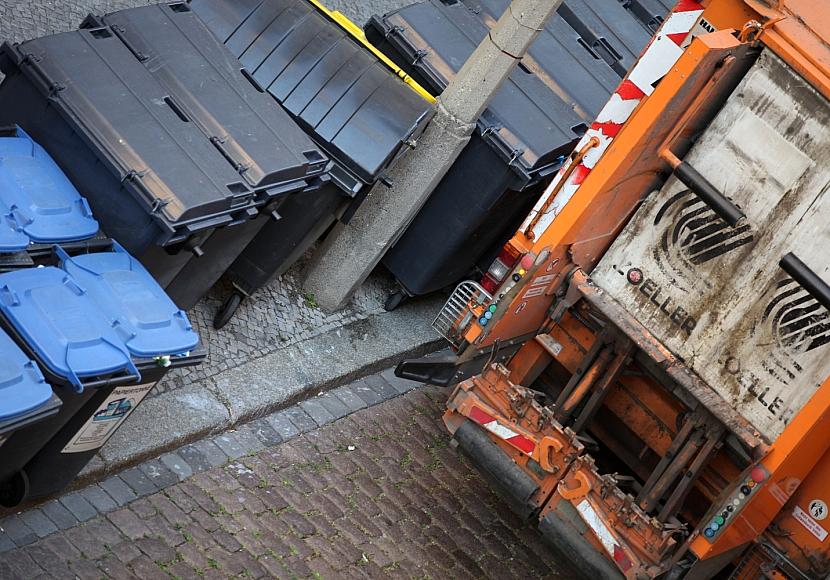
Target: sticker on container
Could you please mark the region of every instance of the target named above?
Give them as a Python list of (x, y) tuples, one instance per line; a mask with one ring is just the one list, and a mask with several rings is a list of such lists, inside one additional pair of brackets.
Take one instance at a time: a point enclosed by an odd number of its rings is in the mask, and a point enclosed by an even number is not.
[(95, 450), (102, 447), (138, 405), (154, 387), (156, 383), (140, 385), (118, 387), (103, 402), (93, 415), (64, 448), (61, 453), (81, 453)]
[(809, 507), (809, 512), (812, 517), (817, 521), (821, 521), (827, 518), (828, 514), (828, 508), (827, 503), (821, 500), (817, 499), (810, 502)]
[(820, 541), (824, 541), (828, 535), (828, 531), (811, 517), (808, 513), (803, 510), (798, 506), (795, 506), (793, 513), (793, 517), (807, 529), (812, 534)]

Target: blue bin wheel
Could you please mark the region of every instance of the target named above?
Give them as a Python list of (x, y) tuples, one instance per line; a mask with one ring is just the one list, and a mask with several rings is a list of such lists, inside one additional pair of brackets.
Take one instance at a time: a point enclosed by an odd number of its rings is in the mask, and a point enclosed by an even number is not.
[(22, 470), (15, 474), (7, 481), (0, 485), (0, 506), (7, 508), (12, 508), (18, 506), (28, 497), (30, 488), (28, 475)]
[(407, 295), (402, 291), (398, 291), (389, 295), (384, 305), (384, 309), (388, 312), (391, 312), (395, 310), (407, 299)]
[(226, 300), (218, 312), (214, 320), (214, 328), (218, 330), (221, 329), (228, 324), (241, 304), (245, 297), (240, 292), (233, 292)]

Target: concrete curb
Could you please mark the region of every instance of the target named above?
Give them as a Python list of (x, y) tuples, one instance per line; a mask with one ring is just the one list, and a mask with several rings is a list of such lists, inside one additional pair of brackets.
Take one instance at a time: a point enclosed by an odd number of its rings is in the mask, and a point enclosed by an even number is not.
[(424, 355), (445, 345), (428, 323), (444, 302), (440, 299), (428, 298), (407, 304), (392, 313), (378, 314), (281, 350), (219, 374), (207, 384), (190, 386), (164, 393), (145, 402), (138, 408), (74, 482), (73, 488), (77, 488), (206, 436), (224, 431), (293, 404), (297, 401), (371, 374), (395, 364), (402, 358)]

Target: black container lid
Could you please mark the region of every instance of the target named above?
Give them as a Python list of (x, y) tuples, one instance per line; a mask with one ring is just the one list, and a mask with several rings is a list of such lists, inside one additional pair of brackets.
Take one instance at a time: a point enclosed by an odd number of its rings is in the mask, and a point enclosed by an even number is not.
[(241, 73), (238, 62), (212, 35), (185, 3), (132, 9), (85, 21), (84, 30), (44, 37), (16, 45), (2, 45), (2, 71), (10, 75), (20, 70), (42, 93), (101, 160), (102, 165), (126, 185), (163, 228), (172, 233), (186, 226), (190, 231), (222, 223), (221, 216), (242, 215), (288, 189), (304, 189), (308, 178), (325, 172), (326, 158), (290, 117)]
[[(596, 111), (602, 105), (619, 82), (619, 78), (604, 61), (596, 61), (573, 39), (575, 50), (563, 44), (576, 35), (559, 16), (553, 16), (568, 34), (564, 39), (546, 29), (537, 39), (528, 62), (521, 63), (493, 98), (478, 124), (481, 134), (527, 183), (535, 180), (539, 174), (559, 166), (559, 157), (567, 153), (584, 132)], [(381, 17), (373, 17), (370, 24), (410, 61), (417, 72), (425, 78), (436, 92), (442, 91), (489, 31), (487, 24), (461, 3), (446, 5), (439, 0), (432, 0), (409, 6)], [(548, 68), (534, 65), (547, 61), (557, 64)], [(568, 76), (564, 80), (551, 76), (551, 71)], [(584, 59), (573, 56), (582, 52)], [(562, 90), (566, 85), (572, 95)]]
[(284, 106), (330, 155), (363, 183), (372, 184), (395, 160), (408, 140), (421, 131), (431, 115), (432, 107), (366, 48), (362, 46), (342, 27), (305, 0), (191, 0), (191, 7), (240, 61), (253, 78)]

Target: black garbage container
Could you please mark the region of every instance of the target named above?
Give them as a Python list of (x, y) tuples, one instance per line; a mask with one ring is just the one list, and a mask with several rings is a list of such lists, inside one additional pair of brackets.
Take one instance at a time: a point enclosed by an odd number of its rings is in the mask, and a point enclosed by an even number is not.
[[(39, 364), (62, 404), (58, 413), (49, 418), (17, 431), (0, 448), (0, 465), (13, 464), (20, 469), (0, 482), (4, 492), (0, 504), (12, 507), (28, 497), (44, 495), (57, 491), (70, 482), (171, 365), (196, 364), (204, 354), (197, 351), (198, 339), (184, 313), (178, 309), (137, 260), (115, 244), (114, 251), (90, 253), (71, 257), (61, 250), (57, 251), (58, 265), (21, 270), (0, 275), (0, 310), (4, 327), (26, 353)], [(66, 431), (79, 425), (69, 436)]]
[[(200, 246), (216, 229), (230, 226), (243, 229), (263, 226), (265, 219), (252, 226), (251, 221), (286, 196), (317, 186), (329, 160), (282, 109), (277, 106), (183, 2), (129, 9), (103, 18), (87, 17), (82, 30), (40, 38), (0, 49), (0, 69), (7, 75), (0, 87), (0, 123), (17, 122), (47, 150), (88, 201), (105, 232), (141, 260), (163, 286), (169, 285), (195, 252), (206, 263), (213, 259), (230, 264), (244, 245), (222, 244), (223, 253), (212, 256)], [(213, 284), (216, 279), (192, 279), (179, 302), (191, 304)], [(222, 269), (204, 267), (204, 272)]]
[(332, 159), (331, 181), (314, 195), (290, 198), (278, 211), (282, 219), (271, 222), (260, 231), (226, 273), (239, 291), (227, 301), (217, 318), (217, 327), (227, 322), (243, 296), (249, 295), (283, 272), (338, 218), (347, 221), (369, 189), (415, 141), (432, 115), (431, 96), (366, 43), (361, 30), (339, 14), (328, 11), (306, 0), (192, 0), (190, 6), (239, 60), (257, 82), (292, 115), (296, 121)]
[[(544, 191), (546, 184), (620, 82), (627, 64), (634, 61), (650, 36), (631, 14), (615, 4), (607, 15), (597, 10), (595, 1), (569, 2), (552, 17), (480, 119), (472, 140), (396, 244), (382, 261), (397, 279), (402, 290), (389, 298), (386, 308), (394, 308), (407, 296), (426, 294), (447, 287), (489, 265)], [(429, 0), (370, 20), (366, 28), (367, 35), (408, 72), (436, 92), (442, 91), (509, 5), (509, 0), (465, 0), (466, 3)]]
[(0, 222), (0, 272), (38, 265), (52, 254), (52, 245), (60, 244), (69, 249), (91, 247), (104, 241), (89, 206), (44, 149), (18, 126), (0, 127), (0, 214), (3, 218)]

